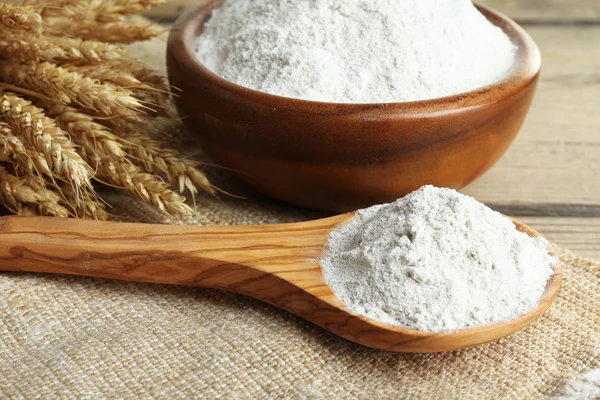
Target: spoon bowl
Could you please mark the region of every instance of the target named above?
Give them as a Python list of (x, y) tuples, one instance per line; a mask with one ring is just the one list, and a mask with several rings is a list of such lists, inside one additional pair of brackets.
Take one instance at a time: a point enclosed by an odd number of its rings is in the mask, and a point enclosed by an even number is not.
[[(220, 289), (243, 294), (274, 305), (349, 340), (374, 348), (400, 352), (439, 352), (471, 347), (507, 336), (529, 325), (545, 312), (558, 295), (562, 277), (562, 267), (559, 261), (537, 307), (528, 313), (513, 320), (488, 326), (443, 333), (424, 332), (378, 322), (349, 312), (324, 281), (318, 259), (322, 256), (330, 231), (351, 219), (354, 214), (346, 214), (324, 219), (292, 224), (225, 227), (194, 227), (72, 220), (43, 217), (0, 217), (0, 271), (13, 271), (63, 274), (142, 282), (184, 285)], [(517, 229), (533, 237), (541, 236), (530, 227), (513, 220)], [(549, 246), (548, 252), (560, 261), (554, 249)]]

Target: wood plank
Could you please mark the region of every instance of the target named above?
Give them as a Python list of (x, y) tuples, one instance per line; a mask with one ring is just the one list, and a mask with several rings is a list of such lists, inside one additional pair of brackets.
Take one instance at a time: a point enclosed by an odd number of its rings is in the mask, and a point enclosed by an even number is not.
[(568, 249), (574, 253), (595, 260), (600, 261), (600, 218), (567, 218), (545, 217), (518, 217), (519, 221), (529, 225), (538, 231), (549, 240), (557, 245)]
[(463, 190), (467, 194), (471, 195), (486, 203), (507, 204), (519, 203), (538, 204), (598, 204), (600, 200), (600, 144), (584, 143), (558, 143), (538, 142), (524, 138), (511, 148), (500, 162), (481, 178)]
[(600, 97), (600, 27), (536, 27), (528, 29), (540, 47), (543, 55), (543, 69), (541, 82), (529, 116), (518, 138), (500, 162), (481, 178), (463, 191), (487, 203), (506, 204), (520, 203), (531, 204), (600, 204), (600, 114), (598, 106)]
[(496, 9), (501, 12), (522, 23), (569, 23), (576, 22), (583, 23), (587, 22), (600, 23), (600, 1), (596, 0), (476, 0), (478, 3), (486, 5)]
[[(600, 1), (596, 0), (477, 0), (481, 4), (487, 5), (500, 11), (514, 19), (527, 23), (554, 23), (577, 22), (600, 23)], [(204, 0), (169, 0), (166, 4), (158, 8), (148, 11), (146, 15), (164, 21), (171, 21), (175, 19), (186, 10)]]
[(508, 205), (487, 203), (487, 206), (501, 213), (515, 217), (568, 217), (591, 218), (600, 218), (600, 205), (583, 205), (563, 204), (559, 203), (553, 204), (512, 204)]

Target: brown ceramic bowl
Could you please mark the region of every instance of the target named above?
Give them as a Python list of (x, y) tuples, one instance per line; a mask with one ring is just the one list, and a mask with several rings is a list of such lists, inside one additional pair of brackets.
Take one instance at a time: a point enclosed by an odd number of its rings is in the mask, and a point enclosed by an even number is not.
[(541, 64), (540, 51), (528, 34), (514, 22), (489, 8), (479, 7), (487, 18), (506, 32), (518, 48), (515, 64), (503, 80), (478, 90), (458, 95), (425, 101), (381, 104), (335, 104), (285, 98), (248, 89), (222, 79), (205, 68), (195, 57), (194, 40), (201, 32), (213, 9), (221, 4), (221, 0), (212, 0), (189, 11), (179, 19), (169, 37), (167, 54), (169, 78), (172, 85), (183, 90), (177, 100), (181, 112), (192, 117), (186, 119), (205, 152), (218, 163), (237, 171), (240, 178), (256, 189), (281, 200), (298, 205), (322, 210), (343, 212), (394, 200), (426, 184), (459, 189), (468, 184), (488, 169), (502, 156), (516, 136), (528, 111), (536, 86)]

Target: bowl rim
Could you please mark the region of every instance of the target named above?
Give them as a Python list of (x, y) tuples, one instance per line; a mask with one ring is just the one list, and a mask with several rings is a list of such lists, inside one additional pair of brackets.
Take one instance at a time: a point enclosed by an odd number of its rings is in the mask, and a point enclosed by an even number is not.
[(311, 112), (318, 108), (321, 113), (358, 112), (365, 111), (377, 106), (392, 110), (409, 110), (414, 113), (424, 112), (431, 113), (433, 109), (444, 112), (493, 103), (498, 99), (510, 97), (520, 92), (525, 87), (535, 81), (541, 69), (541, 54), (535, 42), (524, 29), (508, 17), (489, 7), (475, 4), (485, 17), (507, 34), (516, 47), (515, 60), (510, 70), (498, 81), (474, 90), (444, 97), (406, 102), (368, 103), (343, 103), (325, 102), (292, 98), (271, 94), (242, 86), (219, 76), (206, 67), (196, 56), (195, 47), (195, 39), (214, 9), (222, 4), (223, 0), (210, 0), (190, 9), (179, 17), (169, 35), (167, 47), (167, 53), (196, 77), (229, 97), (242, 101), (280, 109), (286, 109), (302, 113)]

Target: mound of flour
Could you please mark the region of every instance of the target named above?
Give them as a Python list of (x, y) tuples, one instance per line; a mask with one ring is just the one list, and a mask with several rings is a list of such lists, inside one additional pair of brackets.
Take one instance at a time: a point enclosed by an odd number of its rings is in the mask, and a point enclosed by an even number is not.
[(325, 280), (335, 294), (352, 312), (383, 322), (428, 331), (440, 332), (487, 325), (512, 319), (533, 309), (539, 302), (556, 261), (547, 251), (547, 242), (541, 238), (535, 239), (518, 231), (510, 220), (473, 199), (451, 190), (426, 186), (391, 204), (376, 206), (360, 211), (353, 220), (330, 235), (328, 252), (321, 262)]
[(285, 97), (339, 103), (376, 103), (414, 101), (442, 97), (477, 89), (499, 80), (513, 66), (515, 49), (512, 43), (502, 30), (489, 22), (473, 5), (470, 0), (226, 0), (222, 6), (214, 11), (203, 32), (197, 39), (197, 58), (211, 70), (223, 78), (249, 88)]

